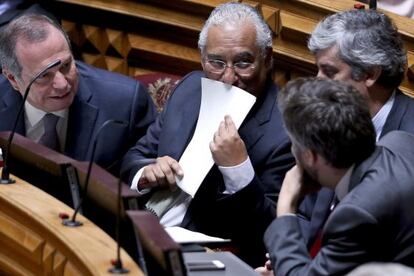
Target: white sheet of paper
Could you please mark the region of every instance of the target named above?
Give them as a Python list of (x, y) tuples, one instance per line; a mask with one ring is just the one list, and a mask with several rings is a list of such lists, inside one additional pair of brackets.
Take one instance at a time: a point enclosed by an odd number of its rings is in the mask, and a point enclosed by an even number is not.
[(202, 78), (202, 94), (199, 115), (195, 131), (192, 139), (188, 145), (179, 161), (184, 173), (184, 177), (180, 180), (177, 179), (177, 185), (193, 198), (202, 182), (214, 163), (210, 149), (209, 144), (213, 139), (214, 133), (218, 130), (220, 122), (224, 120), (224, 115), (230, 115), (238, 129), (255, 102), (256, 98), (247, 92), (237, 87), (212, 80), (206, 78)]
[(223, 239), (218, 237), (210, 236), (204, 234), (199, 232), (191, 231), (187, 229), (181, 227), (175, 226), (171, 227), (166, 227), (165, 230), (176, 243), (203, 243), (224, 242), (229, 242), (232, 240), (228, 239)]

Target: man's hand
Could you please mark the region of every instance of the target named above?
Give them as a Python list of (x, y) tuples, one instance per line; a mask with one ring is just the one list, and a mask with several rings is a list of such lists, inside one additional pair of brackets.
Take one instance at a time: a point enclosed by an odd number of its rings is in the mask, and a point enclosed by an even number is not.
[(243, 141), (239, 135), (236, 127), (230, 116), (226, 115), (223, 122), (222, 120), (217, 131), (214, 135), (213, 140), (210, 144), (210, 149), (212, 153), (215, 163), (219, 166), (228, 167), (237, 165), (242, 163), (246, 160), (248, 156), (247, 151), (245, 145)]
[(258, 267), (254, 270), (257, 272), (262, 276), (273, 276), (274, 274), (274, 273), (271, 262), (269, 258), (269, 253), (266, 253), (266, 255), (267, 261), (266, 261), (264, 266), (262, 267)]
[(176, 190), (176, 182), (175, 177), (182, 178), (183, 176), (183, 172), (178, 162), (174, 159), (168, 156), (164, 156), (156, 159), (156, 162), (145, 167), (138, 183), (140, 189), (151, 188), (160, 186), (161, 187), (168, 187), (172, 190)]
[(296, 213), (298, 205), (300, 199), (304, 196), (305, 190), (303, 183), (303, 169), (298, 165), (296, 165), (288, 171), (285, 176), (279, 195), (277, 206), (277, 216)]

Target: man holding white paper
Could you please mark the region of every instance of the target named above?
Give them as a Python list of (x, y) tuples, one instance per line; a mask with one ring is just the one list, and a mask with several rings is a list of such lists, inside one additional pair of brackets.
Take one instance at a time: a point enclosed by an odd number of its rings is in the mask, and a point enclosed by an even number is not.
[(239, 256), (253, 266), (263, 263), (264, 249), (262, 239), (264, 231), (275, 216), (275, 203), (285, 172), (295, 163), (290, 151), (290, 143), (276, 105), (277, 89), (272, 80), (272, 33), (257, 11), (249, 5), (238, 3), (228, 3), (219, 6), (213, 11), (200, 34), (199, 44), (204, 72), (193, 72), (184, 77), (176, 87), (158, 119), (149, 128), (147, 133), (125, 156), (122, 167), (123, 175), (131, 184), (131, 188), (143, 194), (148, 193), (149, 199), (146, 206), (157, 214), (164, 226), (179, 226), (209, 235), (231, 239), (240, 250)]

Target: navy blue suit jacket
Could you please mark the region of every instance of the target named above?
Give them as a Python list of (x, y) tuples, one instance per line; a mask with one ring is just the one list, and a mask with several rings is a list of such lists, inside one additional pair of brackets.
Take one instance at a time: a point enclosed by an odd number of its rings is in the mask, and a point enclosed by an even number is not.
[[(325, 222), (329, 214), (330, 205), (334, 198), (334, 193), (333, 189), (323, 188), (317, 193), (309, 195), (303, 200), (299, 209), (299, 216), (302, 216), (302, 220), (300, 221), (303, 233), (309, 249), (315, 241)], [(401, 91), (397, 90), (394, 103), (382, 131), (381, 136), (382, 137), (393, 130), (402, 130), (410, 133), (414, 133), (414, 99), (402, 93)]]
[[(145, 134), (147, 128), (155, 119), (156, 113), (154, 105), (144, 86), (137, 81), (128, 77), (89, 66), (81, 62), (77, 62), (77, 67), (79, 71), (79, 88), (72, 104), (69, 109), (69, 116), (66, 141), (63, 153), (72, 158), (79, 160), (89, 160), (97, 131), (106, 120), (113, 119), (129, 122), (129, 126), (109, 125), (100, 135), (97, 146), (94, 159), (97, 164), (113, 172), (117, 173), (116, 165), (126, 152), (139, 138)], [(13, 89), (6, 77), (0, 76), (0, 131), (11, 130), (17, 114), (18, 108), (22, 101), (21, 94)], [(25, 135), (25, 127), (24, 116), (20, 116), (17, 131), (20, 135)]]
[[(293, 165), (294, 161), (290, 151), (290, 142), (283, 126), (281, 116), (276, 104), (277, 88), (270, 79), (261, 98), (258, 99), (239, 129), (239, 133), (245, 144), (255, 171), (255, 177), (245, 188), (232, 195), (223, 194), (224, 186), (223, 178), (217, 166), (213, 166), (198, 190), (187, 211), (181, 226), (193, 230), (216, 236), (232, 239), (237, 245), (246, 250), (252, 258), (244, 257), (251, 265), (260, 265), (263, 259), (264, 249), (262, 238), (265, 229), (275, 216), (275, 204), (285, 172)], [(201, 78), (205, 75), (201, 72), (193, 72), (182, 79), (173, 92), (166, 106), (154, 124), (150, 126), (146, 135), (126, 154), (122, 166), (123, 174), (129, 178), (129, 183), (140, 168), (154, 162), (155, 158), (167, 155), (178, 161), (190, 141), (194, 132), (198, 116), (201, 100)], [(241, 252), (242, 257), (246, 256)]]

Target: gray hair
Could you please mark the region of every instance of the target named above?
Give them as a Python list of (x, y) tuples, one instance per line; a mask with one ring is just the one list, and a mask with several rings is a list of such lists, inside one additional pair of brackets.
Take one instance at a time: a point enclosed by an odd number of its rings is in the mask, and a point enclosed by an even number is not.
[(7, 70), (16, 77), (20, 79), (21, 75), (22, 67), (16, 55), (15, 50), (18, 39), (23, 39), (29, 42), (36, 43), (41, 42), (46, 40), (49, 34), (48, 26), (52, 26), (62, 33), (66, 40), (70, 50), (70, 41), (67, 35), (60, 25), (57, 24), (47, 16), (35, 14), (26, 14), (15, 19), (6, 25), (0, 32), (0, 60), (2, 68)]
[(269, 27), (257, 10), (249, 5), (235, 2), (229, 2), (218, 6), (214, 9), (205, 23), (199, 35), (198, 47), (200, 50), (202, 56), (204, 56), (208, 31), (211, 26), (222, 26), (228, 23), (244, 25), (247, 20), (254, 24), (256, 31), (256, 41), (257, 45), (260, 49), (262, 55), (266, 54), (266, 49), (272, 47), (272, 33)]
[(355, 80), (361, 80), (364, 75), (371, 72), (376, 67), (380, 67), (382, 71), (377, 83), (384, 87), (395, 88), (399, 86), (403, 78), (404, 72), (407, 62), (406, 52), (396, 26), (394, 26), (390, 18), (383, 14), (374, 10), (350, 10), (330, 15), (320, 22), (312, 33), (308, 43), (308, 47), (313, 54), (317, 53), (335, 46), (338, 47), (338, 53), (339, 57), (352, 68), (352, 78)]

